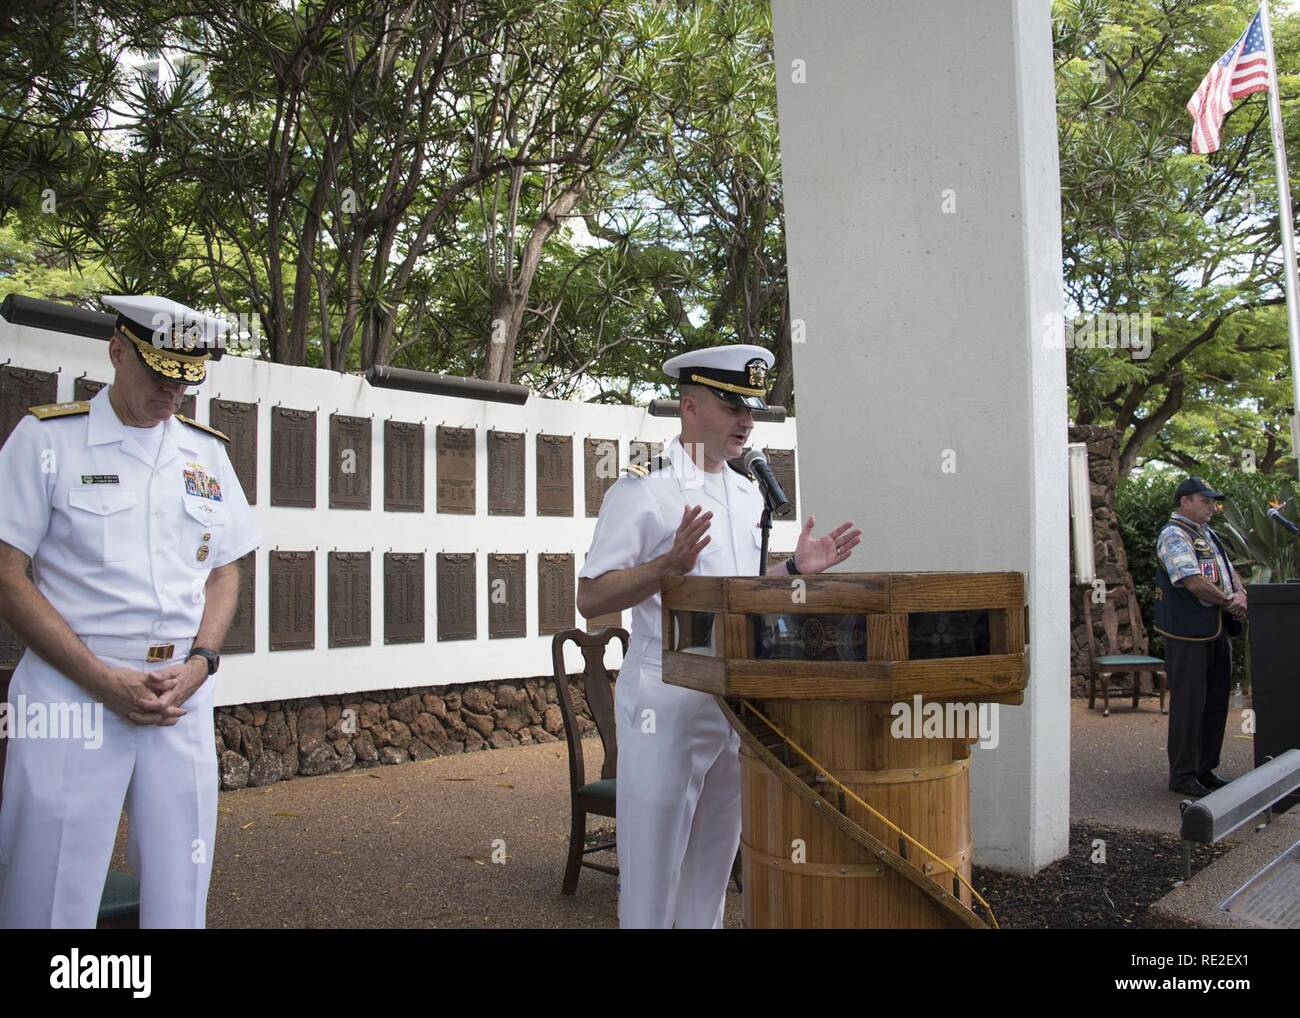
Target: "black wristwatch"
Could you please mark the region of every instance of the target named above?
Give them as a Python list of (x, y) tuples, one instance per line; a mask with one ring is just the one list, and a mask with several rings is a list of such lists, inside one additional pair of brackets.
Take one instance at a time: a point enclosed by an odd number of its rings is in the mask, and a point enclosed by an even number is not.
[(788, 559), (786, 560), (785, 565), (788, 574), (793, 575), (800, 575), (799, 571), (797, 568), (794, 556), (793, 555)]
[(206, 661), (208, 677), (217, 672), (220, 662), (220, 655), (210, 649), (199, 647), (193, 647), (190, 652), (187, 658), (187, 662), (195, 657), (200, 657)]

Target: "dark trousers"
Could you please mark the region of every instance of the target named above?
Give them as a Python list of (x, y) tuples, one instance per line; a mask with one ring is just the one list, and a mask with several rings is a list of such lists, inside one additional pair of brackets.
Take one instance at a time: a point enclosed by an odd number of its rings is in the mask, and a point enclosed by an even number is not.
[(1226, 633), (1221, 633), (1217, 639), (1206, 641), (1190, 641), (1166, 637), (1165, 657), (1171, 702), (1170, 707), (1167, 744), (1170, 785), (1177, 784), (1206, 774), (1218, 767), (1228, 713), (1231, 645)]

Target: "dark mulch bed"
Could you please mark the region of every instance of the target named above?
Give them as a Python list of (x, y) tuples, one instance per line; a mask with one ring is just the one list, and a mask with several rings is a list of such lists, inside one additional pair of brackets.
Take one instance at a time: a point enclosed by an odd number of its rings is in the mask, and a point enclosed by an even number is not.
[[(973, 885), (990, 904), (1001, 928), (1064, 929), (1143, 928), (1149, 907), (1170, 891), (1182, 875), (1181, 841), (1175, 836), (1077, 823), (1071, 825), (1069, 855), (1029, 878), (974, 867)], [(1194, 847), (1192, 855), (1193, 874), (1230, 850), (1226, 844)], [(1105, 862), (1092, 862), (1096, 838), (1105, 842)]]

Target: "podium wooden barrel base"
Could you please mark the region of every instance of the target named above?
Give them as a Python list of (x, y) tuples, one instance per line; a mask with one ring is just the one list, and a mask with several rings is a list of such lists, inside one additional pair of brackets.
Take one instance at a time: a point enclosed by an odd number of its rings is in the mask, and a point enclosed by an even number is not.
[[(822, 801), (799, 792), (790, 776), (771, 769), (749, 745), (741, 745), (742, 801), (743, 910), (746, 928), (930, 928), (955, 926), (954, 918), (912, 882), (887, 865), (827, 816), (836, 810), (915, 865), (970, 907), (970, 889), (854, 802), (829, 783), (813, 784)], [(888, 703), (853, 701), (767, 700), (757, 707), (787, 735), (857, 795), (970, 880), (972, 856), (969, 785), (969, 739), (895, 738), (889, 729), (894, 720)]]

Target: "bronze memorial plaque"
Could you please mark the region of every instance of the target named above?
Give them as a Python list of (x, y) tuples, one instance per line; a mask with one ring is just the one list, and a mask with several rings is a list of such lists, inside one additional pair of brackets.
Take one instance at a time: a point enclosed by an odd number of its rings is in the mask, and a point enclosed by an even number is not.
[(249, 552), (238, 560), (240, 583), (234, 615), (222, 648), (222, 654), (249, 653), (255, 652), (255, 602), (256, 580), (256, 552)]
[(53, 403), (57, 401), (57, 382), (56, 373), (19, 368), (6, 365), (0, 368), (0, 446), (4, 443), (31, 406)]
[(437, 470), (437, 512), (473, 515), (476, 511), (476, 429), (439, 426), (436, 432)]
[(587, 517), (597, 517), (606, 491), (615, 483), (619, 476), (618, 445), (616, 440), (587, 438), (584, 442), (584, 473), (585, 511)]
[(329, 419), (330, 428), (329, 435), (329, 507), (344, 509), (371, 509), (371, 419), (332, 413)]
[(424, 553), (386, 553), (384, 558), (384, 643), (418, 643), (424, 641)]
[(573, 496), (573, 444), (570, 436), (537, 434), (537, 516), (570, 516), (574, 515)]
[(538, 555), (539, 615), (539, 635), (550, 635), (575, 627), (575, 560), (573, 554), (552, 554), (542, 553)]
[(87, 401), (93, 398), (107, 383), (82, 376), (74, 379), (73, 396), (74, 401)]
[(271, 506), (314, 508), (316, 504), (316, 412), (273, 406), (271, 416)]
[(331, 552), (328, 557), (328, 647), (367, 646), (371, 643), (371, 580), (369, 552)]
[(663, 443), (634, 440), (629, 443), (629, 465), (646, 468), (663, 453)]
[(488, 462), (488, 515), (501, 515), (523, 516), (525, 512), (525, 468), (524, 449), (525, 435), (521, 433), (489, 431), (487, 438)]
[(422, 423), (391, 421), (385, 421), (384, 442), (384, 510), (389, 511), (424, 512), (424, 429)]
[(438, 553), (436, 563), (436, 587), (438, 640), (475, 639), (477, 635), (475, 594), (476, 580), (476, 557), (474, 553)]
[(526, 563), (524, 554), (489, 553), (488, 564), (489, 617), (489, 639), (523, 637), (527, 636), (526, 617)]
[(270, 651), (314, 648), (314, 565), (315, 555), (313, 551), (283, 551), (273, 550), (269, 553), (270, 575)]
[(764, 450), (773, 474), (781, 485), (791, 505), (791, 509), (788, 515), (781, 518), (799, 520), (796, 491), (795, 450), (789, 449), (768, 449)]
[(227, 453), (248, 503), (253, 506), (257, 501), (258, 416), (256, 403), (247, 403), (213, 398), (209, 402), (209, 425), (225, 434), (230, 440), (227, 446)]

